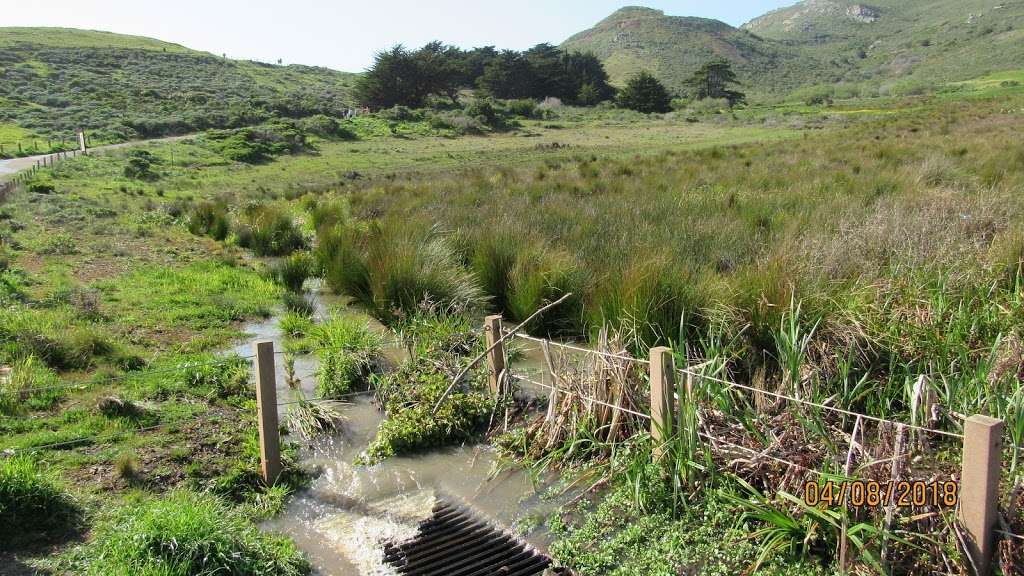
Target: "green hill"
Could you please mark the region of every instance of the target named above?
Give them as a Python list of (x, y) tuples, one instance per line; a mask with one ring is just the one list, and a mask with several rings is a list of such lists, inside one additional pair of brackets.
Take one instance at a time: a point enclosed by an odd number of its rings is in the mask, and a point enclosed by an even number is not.
[(633, 7), (623, 8), (590, 29), (566, 39), (563, 48), (593, 52), (604, 61), (614, 83), (621, 84), (639, 69), (648, 69), (678, 92), (684, 89), (686, 79), (703, 63), (716, 56), (731, 60), (748, 93), (783, 93), (805, 86), (847, 84), (853, 93), (906, 92), (986, 75), (993, 72), (1024, 67), (1024, 0), (874, 0), (868, 4), (851, 0), (807, 0), (757, 18), (738, 29), (716, 20), (665, 15), (662, 11)]
[(628, 7), (619, 10), (590, 29), (572, 36), (562, 44), (562, 48), (593, 53), (602, 59), (614, 84), (621, 85), (640, 70), (648, 70), (677, 92), (683, 91), (687, 80), (704, 62), (716, 57), (727, 58), (735, 64), (739, 77), (747, 84), (754, 84), (763, 89), (774, 89), (790, 86), (800, 81), (791, 74), (798, 68), (798, 52), (782, 43), (766, 40), (717, 20), (666, 15), (660, 10), (636, 7)]
[(866, 3), (849, 0), (807, 0), (790, 7), (771, 12), (746, 24), (743, 28), (761, 37), (797, 47), (810, 57), (826, 61), (830, 69), (830, 80), (849, 82), (901, 83), (920, 86), (968, 79), (996, 71), (1024, 67), (1024, 2), (1017, 0), (876, 0)]
[(148, 38), (93, 31), (52, 28), (0, 28), (0, 128), (0, 134), (34, 133), (43, 136), (69, 137), (79, 125), (89, 129), (98, 139), (113, 140), (181, 134), (213, 127), (220, 128), (256, 124), (274, 116), (304, 117), (319, 113), (338, 114), (350, 105), (349, 91), (355, 75), (322, 68), (294, 65), (284, 66), (229, 59)]

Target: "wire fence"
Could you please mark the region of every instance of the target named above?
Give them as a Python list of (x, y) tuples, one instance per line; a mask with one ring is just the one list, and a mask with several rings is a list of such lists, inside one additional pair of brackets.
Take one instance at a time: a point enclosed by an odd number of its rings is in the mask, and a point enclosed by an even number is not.
[[(770, 396), (797, 404), (884, 424), (895, 426), (901, 426), (914, 430), (963, 440), (963, 434), (926, 427), (918, 425), (869, 415), (772, 391), (757, 388), (730, 381), (687, 368), (677, 370), (677, 374), (684, 376), (690, 376), (723, 384), (731, 389), (737, 389)], [(649, 360), (624, 355), (605, 352), (516, 333), (514, 337), (548, 346), (604, 358), (629, 362), (641, 365), (650, 365)]]

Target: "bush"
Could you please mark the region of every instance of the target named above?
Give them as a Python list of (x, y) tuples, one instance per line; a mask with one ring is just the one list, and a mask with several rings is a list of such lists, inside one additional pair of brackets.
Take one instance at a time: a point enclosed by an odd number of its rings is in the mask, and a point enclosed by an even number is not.
[(51, 181), (47, 180), (38, 179), (31, 181), (28, 185), (28, 190), (33, 193), (42, 194), (49, 194), (55, 192), (55, 186)]
[(59, 486), (41, 472), (35, 461), (26, 456), (8, 458), (0, 458), (0, 538), (5, 546), (12, 540), (30, 534), (45, 533), (60, 530), (67, 530), (75, 526), (81, 512), (71, 497)]
[(187, 576), (197, 574), (254, 575), (304, 575), (310, 572), (310, 566), (291, 540), (262, 532), (237, 510), (229, 506), (217, 497), (185, 490), (177, 490), (134, 506), (126, 506), (109, 522), (101, 526), (94, 541), (87, 546), (85, 572), (90, 575), (133, 574), (148, 576)]
[(245, 208), (241, 216), (237, 232), (239, 245), (252, 250), (257, 256), (285, 256), (305, 246), (305, 240), (301, 232), (294, 222), (290, 214), (283, 210), (269, 205), (253, 204)]
[(159, 159), (149, 152), (145, 150), (132, 150), (128, 155), (128, 163), (125, 167), (123, 172), (125, 177), (138, 180), (149, 181), (157, 180), (160, 176), (152, 170), (152, 166), (159, 163)]
[(473, 118), (490, 127), (497, 127), (502, 124), (502, 120), (499, 109), (497, 108), (492, 100), (484, 98), (475, 98), (467, 103), (464, 109), (466, 116)]
[(300, 125), (303, 131), (326, 139), (347, 140), (357, 140), (357, 135), (352, 130), (344, 126), (334, 118), (322, 114), (318, 114), (304, 119), (300, 121)]
[(424, 119), (424, 115), (422, 111), (418, 110), (414, 110), (402, 105), (398, 105), (391, 108), (379, 111), (376, 115), (381, 119), (398, 122), (409, 122), (420, 121)]
[(529, 118), (533, 118), (538, 114), (537, 105), (533, 100), (525, 99), (520, 99), (518, 100), (513, 100), (508, 102), (508, 108), (509, 112), (517, 116), (529, 119)]

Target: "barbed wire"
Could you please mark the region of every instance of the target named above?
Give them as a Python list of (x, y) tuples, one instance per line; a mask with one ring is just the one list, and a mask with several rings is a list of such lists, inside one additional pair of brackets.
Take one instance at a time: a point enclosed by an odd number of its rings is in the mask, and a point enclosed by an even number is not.
[[(105, 439), (104, 435), (96, 434), (69, 440), (36, 446), (1, 450), (0, 454), (7, 452), (17, 455), (27, 452), (31, 452), (71, 445), (75, 445)], [(188, 422), (201, 422), (209, 419), (209, 416), (200, 416), (197, 418), (184, 418), (171, 422), (166, 422), (145, 427), (124, 430), (120, 429), (113, 430), (109, 435), (111, 438), (120, 434), (133, 434), (142, 433), (179, 425)]]
[(157, 375), (184, 371), (189, 369), (223, 365), (242, 360), (252, 360), (256, 356), (234, 356), (208, 362), (184, 363), (171, 368), (133, 372), (80, 382), (68, 383), (51, 386), (26, 388), (14, 390), (16, 394), (25, 394), (64, 389), (86, 389), (95, 386), (133, 379)]
[[(758, 457), (763, 457), (785, 465), (793, 467), (825, 477), (830, 477), (834, 476), (769, 454), (765, 451), (759, 451), (698, 431), (698, 435), (711, 442), (715, 442), (733, 448), (741, 450)], [(583, 400), (607, 407), (640, 417), (649, 421), (653, 420), (651, 416), (624, 407), (618, 406), (589, 397), (579, 393), (552, 386), (515, 374), (510, 374), (512, 378), (554, 391), (577, 396)]]

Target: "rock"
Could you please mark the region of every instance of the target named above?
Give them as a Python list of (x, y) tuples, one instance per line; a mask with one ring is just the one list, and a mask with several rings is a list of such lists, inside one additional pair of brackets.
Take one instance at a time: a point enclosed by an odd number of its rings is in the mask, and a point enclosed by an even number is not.
[(882, 15), (878, 9), (868, 6), (859, 4), (855, 4), (847, 8), (847, 16), (861, 22), (868, 23), (873, 23), (879, 20)]
[(142, 410), (136, 405), (129, 401), (126, 401), (114, 396), (108, 396), (100, 399), (97, 403), (97, 410), (107, 417), (115, 417), (134, 416), (139, 414)]

